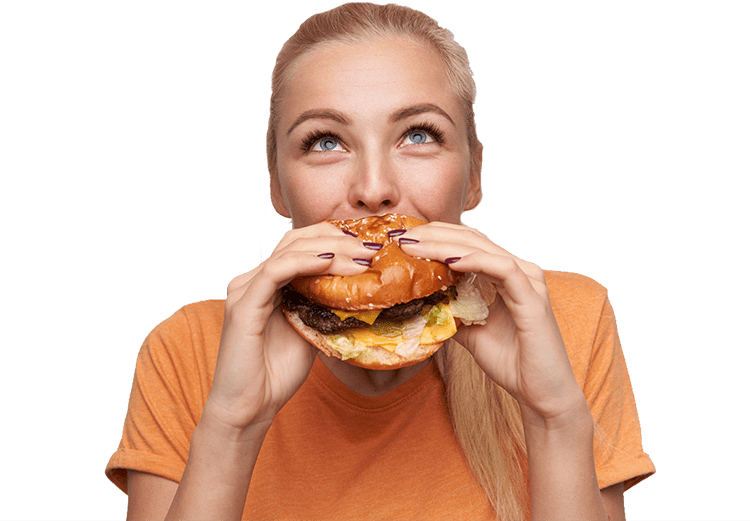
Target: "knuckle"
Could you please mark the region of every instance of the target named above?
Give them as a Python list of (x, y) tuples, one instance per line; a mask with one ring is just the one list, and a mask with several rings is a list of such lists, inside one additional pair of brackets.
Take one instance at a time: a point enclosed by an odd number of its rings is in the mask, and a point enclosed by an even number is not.
[[(264, 262), (259, 269), (258, 276), (264, 279), (269, 280), (274, 280), (272, 275), (276, 272), (273, 267), (273, 262)], [(282, 253), (276, 258), (283, 258), (287, 253)]]
[(286, 231), (279, 242), (274, 251), (274, 253), (282, 250), (286, 248), (291, 244), (295, 242), (299, 236), (299, 230), (295, 229), (291, 229)]
[(544, 281), (545, 278), (544, 271), (541, 267), (537, 265), (532, 263), (528, 263), (528, 272), (529, 276), (535, 280)]
[(239, 288), (243, 286), (248, 278), (248, 274), (244, 274), (235, 277), (230, 281), (227, 287), (227, 294), (228, 296), (236, 292)]
[(476, 235), (483, 239), (487, 239), (489, 237), (477, 229), (472, 227), (469, 227), (469, 230)]
[(231, 295), (235, 290), (237, 286), (236, 280), (238, 279), (234, 278), (228, 284), (226, 292), (227, 296)]
[(290, 252), (299, 251), (304, 251), (309, 240), (307, 237), (294, 236), (289, 238), (289, 240), (285, 243), (284, 247), (277, 251), (277, 258), (286, 258)]
[(519, 265), (513, 257), (507, 256), (501, 256), (502, 267), (507, 271), (509, 275), (515, 275), (522, 271)]
[(277, 251), (283, 248), (293, 240), (293, 236), (292, 234), (294, 230), (290, 230), (286, 232), (285, 232), (279, 241), (274, 251)]

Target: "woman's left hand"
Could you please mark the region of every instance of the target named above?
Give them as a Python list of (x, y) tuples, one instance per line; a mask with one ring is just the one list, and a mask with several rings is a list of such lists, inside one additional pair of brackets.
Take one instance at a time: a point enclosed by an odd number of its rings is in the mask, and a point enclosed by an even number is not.
[(451, 268), (457, 271), (475, 273), (496, 293), (486, 324), (460, 328), (454, 339), (468, 349), (488, 376), (512, 395), (524, 409), (531, 410), (543, 421), (553, 421), (580, 407), (583, 394), (575, 379), (550, 302), (543, 270), (535, 265), (517, 258), (476, 230), (460, 225), (433, 222), (410, 230), (400, 238), (420, 241), (415, 244), (402, 243), (402, 249), (409, 255), (450, 262)]

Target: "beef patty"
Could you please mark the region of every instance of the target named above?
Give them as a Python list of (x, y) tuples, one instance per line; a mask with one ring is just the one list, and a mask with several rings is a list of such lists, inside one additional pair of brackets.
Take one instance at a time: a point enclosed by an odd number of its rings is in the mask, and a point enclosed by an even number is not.
[[(302, 322), (324, 334), (336, 333), (356, 327), (369, 325), (353, 317), (342, 320), (329, 309), (313, 302), (294, 290), (289, 286), (285, 286), (282, 290), (282, 307), (289, 311), (297, 311)], [(376, 323), (386, 321), (403, 321), (417, 316), (425, 306), (432, 306), (456, 295), (455, 287), (451, 286), (447, 290), (435, 292), (431, 295), (383, 309), (376, 319)]]

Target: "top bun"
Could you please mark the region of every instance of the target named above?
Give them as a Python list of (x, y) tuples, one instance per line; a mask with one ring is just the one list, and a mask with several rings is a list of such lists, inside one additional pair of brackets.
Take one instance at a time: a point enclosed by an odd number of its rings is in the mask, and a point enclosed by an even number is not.
[(351, 311), (386, 308), (426, 296), (456, 284), (461, 279), (461, 274), (452, 270), (445, 263), (409, 256), (402, 251), (396, 238), (387, 233), (394, 230), (407, 230), (426, 223), (420, 219), (400, 214), (389, 214), (353, 220), (326, 220), (343, 230), (354, 234), (363, 241), (383, 244), (383, 248), (375, 255), (368, 270), (360, 275), (350, 276), (321, 275), (298, 277), (291, 281), (292, 287), (307, 298), (327, 307)]

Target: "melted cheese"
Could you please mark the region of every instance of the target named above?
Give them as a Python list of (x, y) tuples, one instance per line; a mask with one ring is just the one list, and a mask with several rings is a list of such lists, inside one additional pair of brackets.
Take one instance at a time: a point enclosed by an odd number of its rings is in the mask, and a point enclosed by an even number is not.
[(342, 321), (350, 317), (354, 317), (357, 319), (370, 325), (374, 323), (381, 311), (381, 310), (348, 311), (335, 309), (330, 310)]
[[(390, 336), (386, 336), (380, 335), (366, 328), (353, 328), (346, 333), (353, 338), (355, 345), (368, 346), (379, 345), (388, 350), (394, 352), (398, 346), (406, 341), (402, 335)], [(419, 343), (426, 345), (444, 341), (453, 336), (456, 332), (455, 320), (449, 320), (446, 324), (442, 325), (435, 324), (427, 327), (422, 331)]]

